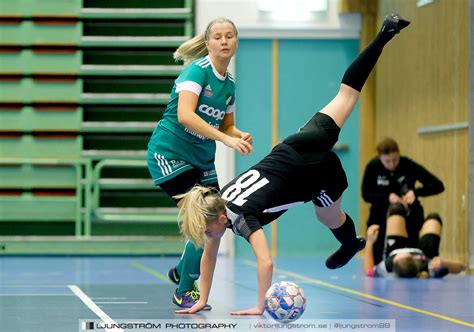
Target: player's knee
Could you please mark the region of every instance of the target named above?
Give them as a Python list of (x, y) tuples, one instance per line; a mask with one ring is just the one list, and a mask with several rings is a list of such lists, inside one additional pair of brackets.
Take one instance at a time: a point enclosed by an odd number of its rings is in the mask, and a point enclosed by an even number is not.
[(318, 219), (322, 222), (324, 222), (329, 217), (331, 210), (327, 208), (323, 208), (316, 205), (315, 206), (315, 212)]
[(439, 256), (439, 251), (440, 243), (441, 239), (439, 235), (430, 233), (423, 235), (419, 240), (418, 246), (429, 259), (433, 258), (437, 256)]
[(329, 207), (324, 208), (318, 207), (316, 205), (315, 211), (316, 209), (316, 215), (319, 221), (325, 225), (331, 228), (336, 228), (343, 224), (345, 218), (344, 214), (340, 209), (340, 208), (334, 205)]
[(441, 225), (443, 224), (441, 216), (437, 213), (435, 212), (431, 212), (433, 213), (430, 213), (426, 216), (425, 221), (431, 220), (435, 220), (439, 222)]
[(408, 210), (403, 204), (396, 202), (398, 203), (391, 203), (388, 208), (387, 213), (387, 217), (398, 215), (404, 217), (406, 217)]

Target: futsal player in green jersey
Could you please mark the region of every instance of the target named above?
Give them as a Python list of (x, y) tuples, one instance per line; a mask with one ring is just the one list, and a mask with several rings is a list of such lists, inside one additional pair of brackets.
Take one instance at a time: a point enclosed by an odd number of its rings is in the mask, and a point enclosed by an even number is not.
[[(219, 141), (244, 155), (253, 151), (251, 135), (236, 128), (234, 116), (235, 106), (235, 80), (226, 70), (237, 48), (237, 30), (233, 22), (225, 18), (218, 18), (209, 23), (204, 33), (182, 44), (174, 54), (175, 59), (184, 61), (186, 66), (175, 81), (165, 113), (153, 133), (148, 145), (147, 162), (154, 184), (161, 187), (170, 197), (185, 193), (196, 184), (213, 187), (219, 189), (217, 176), (214, 163), (215, 159), (216, 145), (215, 141)], [(199, 278), (201, 257), (203, 252), (202, 248), (198, 249), (188, 240), (178, 265), (169, 271), (168, 276), (178, 286), (173, 297), (173, 303), (184, 308), (192, 307), (199, 299), (199, 290), (195, 281)], [(176, 199), (179, 207), (180, 202)], [(209, 310), (210, 306), (204, 308)]]

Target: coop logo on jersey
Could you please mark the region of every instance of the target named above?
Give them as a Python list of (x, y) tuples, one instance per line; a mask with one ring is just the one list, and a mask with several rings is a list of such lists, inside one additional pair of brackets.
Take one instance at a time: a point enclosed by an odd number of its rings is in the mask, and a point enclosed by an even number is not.
[(208, 84), (204, 89), (204, 93), (203, 91), (204, 95), (206, 95), (208, 97), (212, 97), (213, 95), (212, 90), (210, 85)]
[(207, 115), (217, 119), (217, 120), (221, 120), (223, 119), (225, 115), (225, 111), (222, 111), (220, 110), (204, 104), (203, 104), (199, 106), (198, 110), (203, 113)]

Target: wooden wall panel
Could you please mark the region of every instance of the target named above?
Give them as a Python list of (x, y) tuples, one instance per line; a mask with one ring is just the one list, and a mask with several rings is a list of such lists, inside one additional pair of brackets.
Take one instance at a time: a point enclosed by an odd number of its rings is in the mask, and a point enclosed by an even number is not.
[(468, 152), (468, 130), (438, 134), (422, 135), (417, 134), (417, 128), (468, 121), (469, 103), (469, 0), (438, 0), (424, 7), (417, 8), (415, 0), (379, 0), (378, 7), (378, 26), (386, 13), (397, 12), (409, 18), (413, 24), (409, 27), (386, 47), (376, 69), (376, 92), (375, 135), (377, 140), (384, 136), (391, 136), (399, 142), (401, 153), (412, 158), (426, 167), (442, 179), (446, 188), (445, 193), (421, 200), (426, 212), (438, 211), (444, 219), (444, 225), (442, 243), (442, 256), (467, 261)]

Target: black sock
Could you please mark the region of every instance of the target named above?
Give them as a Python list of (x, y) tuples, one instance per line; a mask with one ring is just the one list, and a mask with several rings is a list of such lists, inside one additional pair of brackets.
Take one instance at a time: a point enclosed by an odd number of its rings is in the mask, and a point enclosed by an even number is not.
[(359, 55), (348, 68), (343, 76), (342, 83), (351, 87), (360, 92), (382, 52), (384, 46), (392, 39), (396, 32), (389, 32), (385, 29), (380, 31), (375, 38)]
[(351, 245), (355, 242), (356, 238), (356, 233), (354, 223), (350, 216), (346, 213), (346, 219), (342, 226), (338, 228), (334, 229), (330, 229), (336, 238), (341, 244), (346, 245)]

